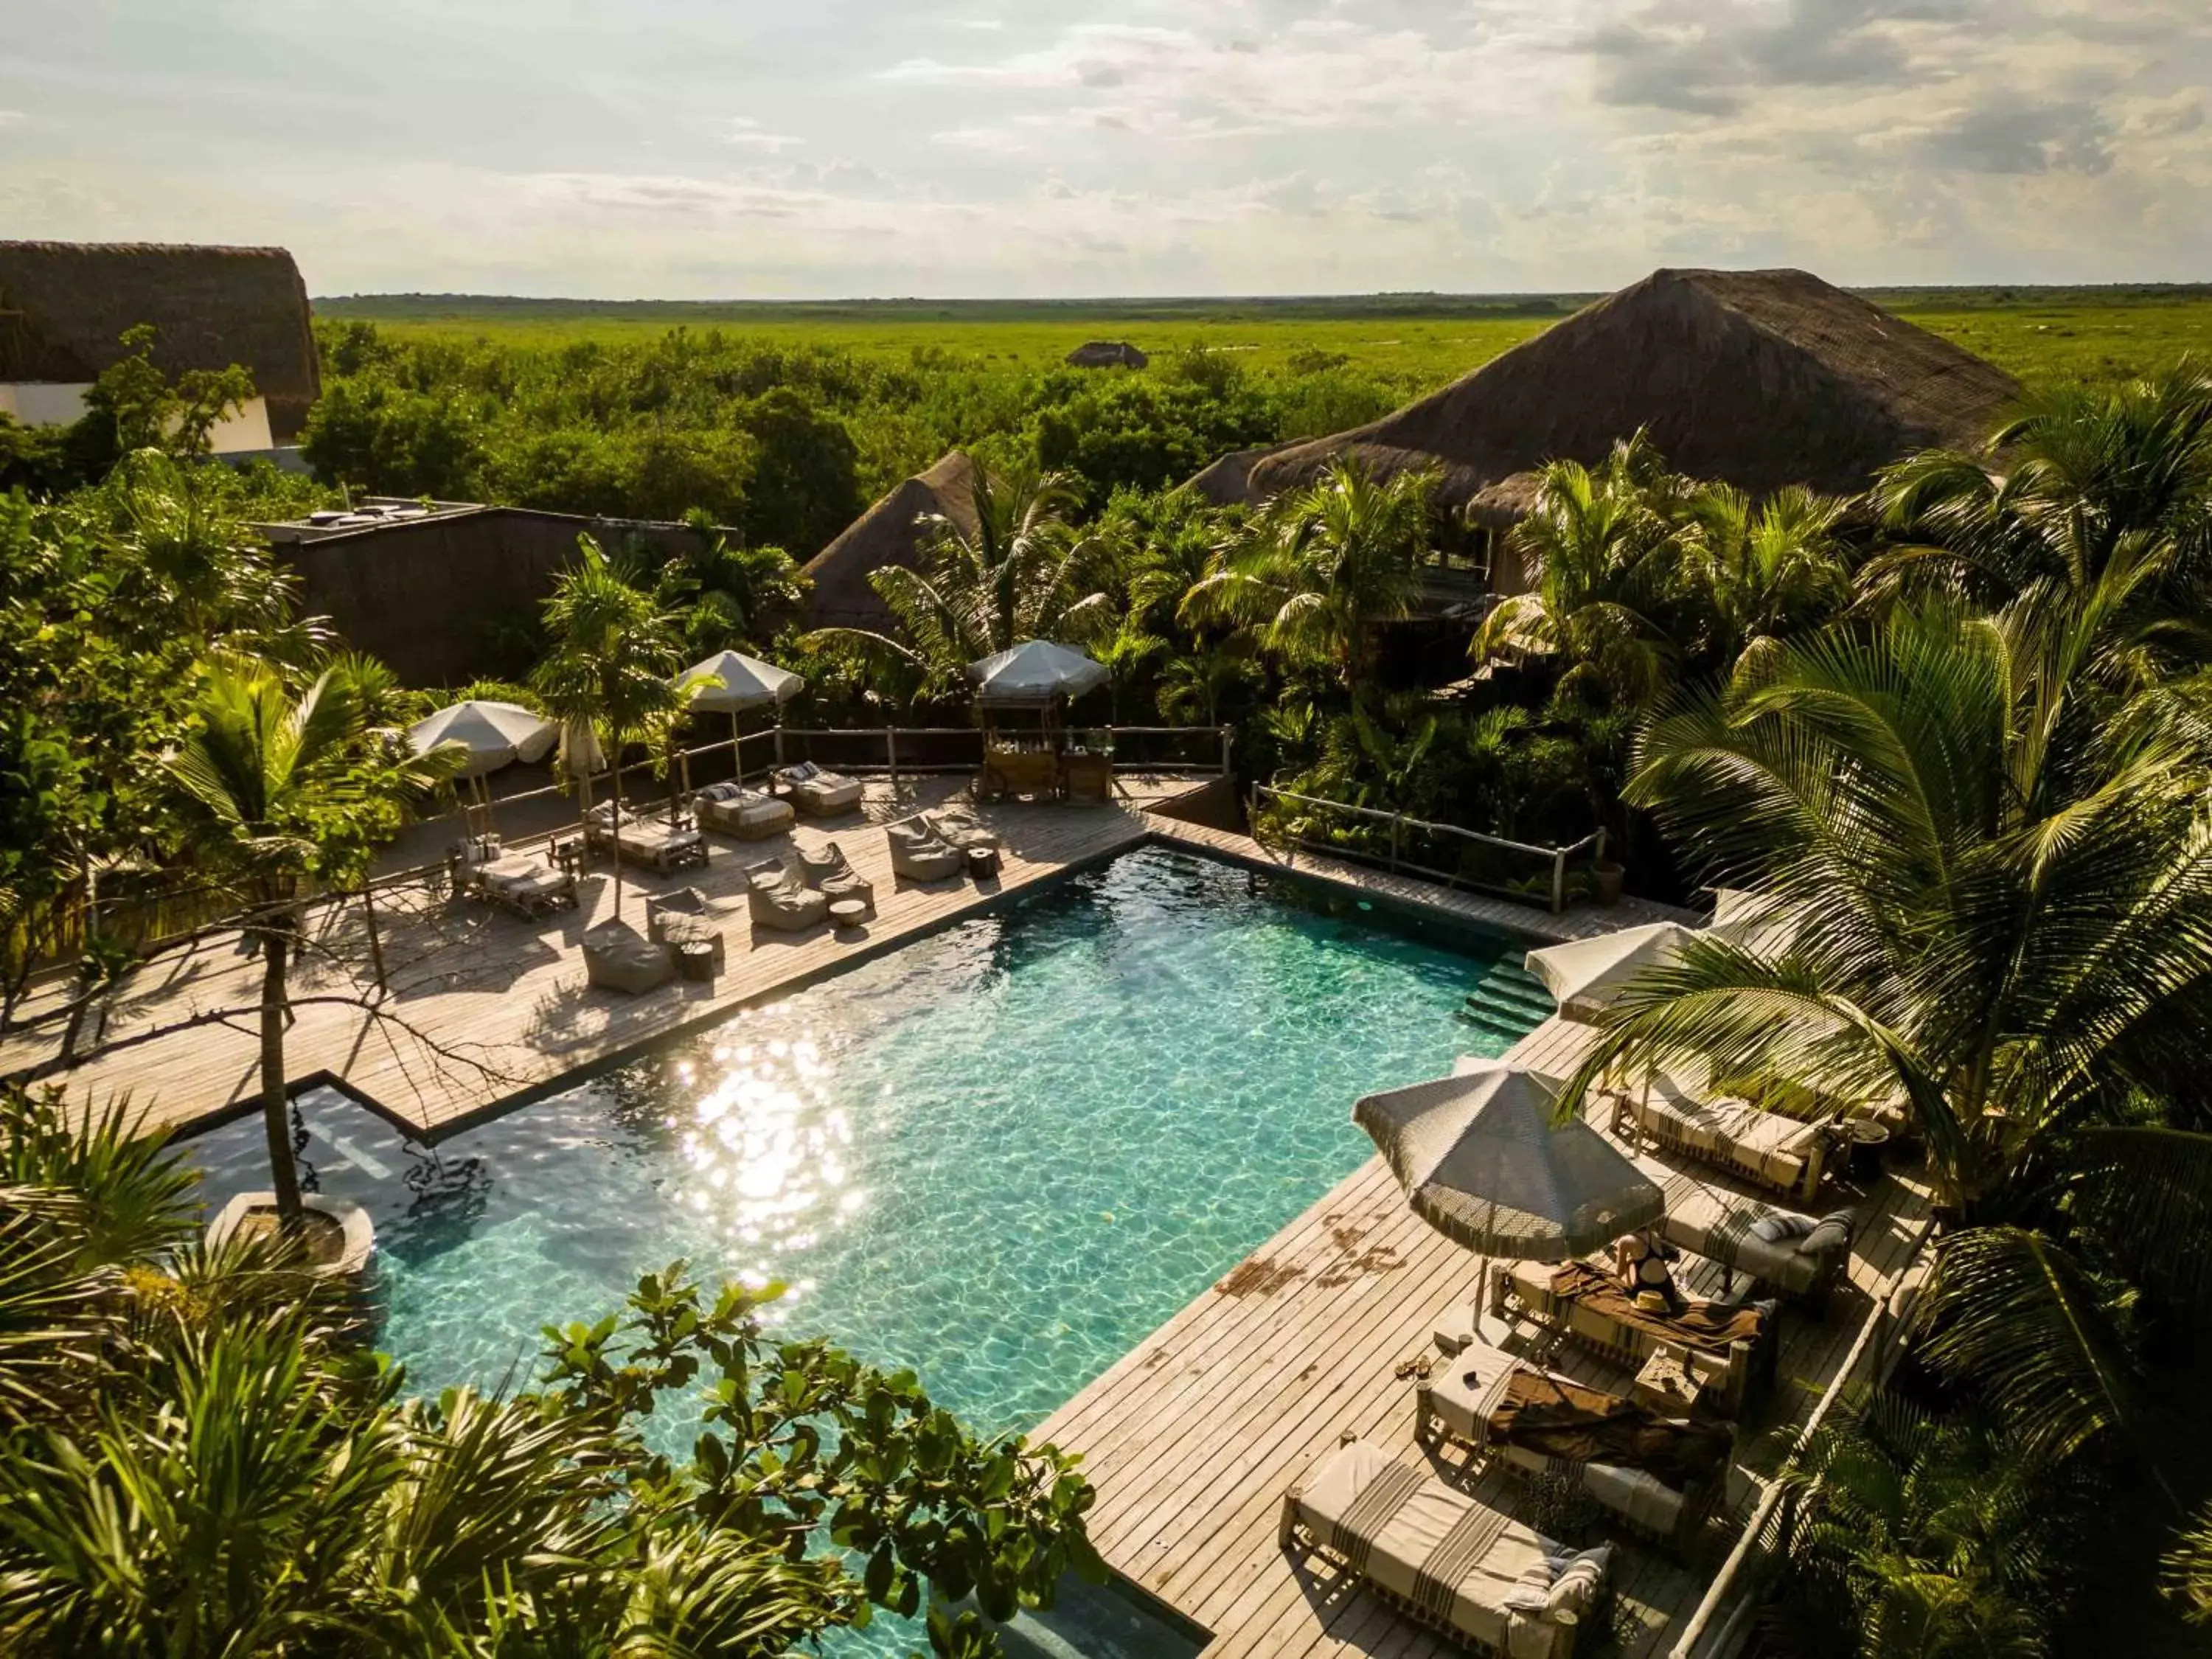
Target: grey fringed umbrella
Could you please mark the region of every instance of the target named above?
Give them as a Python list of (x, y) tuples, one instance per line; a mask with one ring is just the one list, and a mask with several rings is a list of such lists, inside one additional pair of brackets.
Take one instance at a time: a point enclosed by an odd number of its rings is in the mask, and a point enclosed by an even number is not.
[(1354, 1120), (1370, 1135), (1401, 1182), (1416, 1212), (1444, 1234), (1483, 1255), (1534, 1261), (1559, 1261), (1598, 1249), (1619, 1236), (1656, 1223), (1664, 1212), (1662, 1191), (1594, 1129), (1578, 1119), (1556, 1122), (1557, 1082), (1525, 1069), (1487, 1060), (1466, 1062), (1453, 1075), (1364, 1097), (1354, 1105)]

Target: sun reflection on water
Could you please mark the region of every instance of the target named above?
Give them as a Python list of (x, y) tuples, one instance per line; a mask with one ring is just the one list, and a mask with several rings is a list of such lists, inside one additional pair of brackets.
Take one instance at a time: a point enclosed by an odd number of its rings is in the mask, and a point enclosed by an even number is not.
[[(809, 1029), (760, 1042), (742, 1041), (742, 1024), (727, 1041), (716, 1043), (699, 1064), (688, 1060), (675, 1068), (675, 1079), (686, 1100), (677, 1114), (684, 1181), (676, 1198), (727, 1239), (744, 1248), (744, 1279), (756, 1285), (787, 1276), (779, 1267), (816, 1249), (866, 1208), (866, 1193), (853, 1181), (854, 1121), (835, 1096), (836, 1066), (823, 1042)], [(788, 1301), (800, 1300), (807, 1284), (789, 1279)], [(760, 1011), (771, 1020), (790, 1015), (788, 1004)]]

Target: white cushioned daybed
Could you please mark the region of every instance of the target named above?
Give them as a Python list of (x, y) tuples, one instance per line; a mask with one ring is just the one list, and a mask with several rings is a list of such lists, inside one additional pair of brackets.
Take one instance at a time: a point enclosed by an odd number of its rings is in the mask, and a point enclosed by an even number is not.
[(1454, 1489), (1425, 1471), (1395, 1462), (1379, 1448), (1355, 1438), (1333, 1450), (1285, 1495), (1278, 1533), (1284, 1547), (1316, 1551), (1345, 1568), (1402, 1613), (1460, 1642), (1515, 1659), (1568, 1659), (1583, 1630), (1602, 1628), (1612, 1547), (1577, 1553), (1566, 1550), (1505, 1513)]

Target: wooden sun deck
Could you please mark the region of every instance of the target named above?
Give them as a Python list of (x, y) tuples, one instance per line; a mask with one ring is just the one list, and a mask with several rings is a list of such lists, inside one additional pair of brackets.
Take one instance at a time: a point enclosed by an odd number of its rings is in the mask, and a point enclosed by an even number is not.
[[(1288, 867), (1246, 838), (1165, 817), (1155, 810), (1193, 799), (1210, 781), (1123, 776), (1114, 805), (1000, 804), (979, 810), (1003, 837), (1002, 872), (995, 879), (915, 884), (894, 877), (880, 824), (958, 793), (958, 779), (911, 779), (898, 793), (874, 780), (860, 808), (826, 821), (802, 820), (791, 834), (750, 843), (709, 833), (709, 863), (663, 877), (625, 865), (623, 916), (642, 931), (645, 896), (690, 885), (714, 906), (725, 936), (728, 969), (709, 985), (677, 981), (637, 998), (586, 987), (580, 945), (586, 929), (612, 916), (611, 866), (601, 856), (582, 878), (580, 906), (530, 922), (485, 904), (450, 900), (441, 882), (380, 888), (375, 907), (389, 991), (368, 1009), (353, 1000), (374, 988), (364, 914), (358, 900), (317, 905), (309, 915), (309, 945), (290, 976), (298, 1022), (287, 1033), (287, 1065), (294, 1089), (334, 1082), (409, 1133), (429, 1139), (522, 1104), (574, 1079), (891, 949), (1034, 885), (1156, 838), (1272, 867)], [(151, 960), (112, 999), (78, 1047), (93, 1057), (51, 1076), (79, 1107), (124, 1097), (148, 1126), (197, 1126), (256, 1097), (260, 962), (232, 930)], [(787, 850), (795, 841), (811, 846), (834, 838), (876, 889), (878, 915), (859, 929), (757, 933), (746, 916), (744, 868)], [(1506, 902), (1455, 893), (1440, 902), (1461, 919), (1540, 939), (1569, 938), (1646, 918), (1639, 913), (1576, 911), (1557, 917)], [(1299, 859), (1300, 873), (1403, 902), (1438, 890), (1326, 860)], [(51, 1020), (0, 1039), (0, 1076), (52, 1060), (61, 1026)], [(70, 979), (53, 975), (23, 1004), (27, 1022), (69, 995)]]
[[(750, 842), (708, 833), (709, 862), (664, 878), (624, 865), (623, 917), (642, 932), (645, 896), (690, 885), (714, 905), (725, 936), (727, 970), (709, 984), (678, 981), (638, 997), (586, 987), (580, 944), (585, 929), (612, 916), (611, 865), (598, 857), (582, 879), (579, 907), (532, 922), (423, 883), (379, 891), (376, 913), (391, 993), (374, 1010), (313, 999), (374, 988), (360, 902), (319, 905), (309, 918), (310, 948), (291, 977), (298, 1021), (287, 1036), (287, 1064), (295, 1088), (336, 1081), (409, 1132), (428, 1139), (528, 1101), (582, 1071), (617, 1063), (653, 1045), (885, 951), (1038, 883), (1137, 844), (1152, 834), (1146, 808), (1171, 803), (1200, 786), (1187, 779), (1123, 779), (1124, 799), (1110, 805), (1001, 804), (982, 811), (1004, 839), (1001, 874), (981, 884), (964, 878), (922, 885), (895, 878), (880, 823), (951, 796), (957, 780), (921, 778), (894, 797), (887, 783), (871, 782), (862, 808), (825, 821), (802, 820), (792, 834)], [(79, 1104), (125, 1095), (149, 1124), (191, 1125), (216, 1117), (258, 1091), (259, 964), (233, 931), (149, 963), (111, 1003), (104, 1032), (109, 1041), (229, 1010), (233, 1016), (110, 1051), (52, 1077)], [(859, 929), (757, 933), (747, 919), (744, 868), (788, 849), (793, 839), (811, 846), (833, 838), (875, 886), (878, 915)], [(0, 1074), (52, 1059), (59, 1029), (51, 1023), (0, 1042)], [(27, 1016), (69, 988), (60, 978), (26, 1004)]]
[[(363, 983), (368, 954), (358, 902), (316, 912), (311, 956), (294, 977), (299, 1018), (287, 1042), (295, 1087), (334, 1080), (416, 1135), (432, 1139), (921, 935), (1080, 866), (1153, 839), (1322, 881), (1385, 903), (1419, 906), (1542, 943), (1682, 914), (1637, 902), (1557, 915), (1322, 857), (1278, 858), (1245, 837), (1161, 814), (1204, 785), (1131, 779), (1113, 806), (999, 805), (983, 810), (1006, 843), (998, 880), (915, 885), (894, 881), (879, 823), (952, 792), (929, 780), (897, 799), (874, 782), (860, 811), (795, 830), (802, 842), (835, 838), (877, 888), (878, 915), (857, 933), (753, 934), (744, 917), (743, 868), (787, 844), (713, 837), (710, 864), (665, 878), (626, 871), (624, 915), (641, 928), (644, 894), (690, 884), (722, 908), (729, 969), (711, 985), (678, 982), (637, 999), (586, 988), (579, 941), (611, 908), (605, 863), (586, 877), (580, 908), (536, 924), (419, 887), (382, 894), (378, 907), (392, 991), (377, 1012), (312, 999)], [(1414, 1457), (1413, 1383), (1393, 1380), (1398, 1364), (1428, 1352), (1437, 1317), (1474, 1296), (1476, 1261), (1413, 1217), (1382, 1162), (1373, 1158), (1047, 1420), (1037, 1436), (1082, 1453), (1101, 1494), (1092, 1534), (1114, 1566), (1216, 1633), (1209, 1656), (1358, 1654), (1413, 1659), (1450, 1650), (1316, 1564), (1291, 1560), (1275, 1544), (1280, 1495), (1349, 1429)], [(1802, 1423), (1844, 1363), (1856, 1334), (1911, 1263), (1922, 1232), (1925, 1194), (1893, 1175), (1863, 1201), (1849, 1281), (1823, 1320), (1795, 1315), (1729, 1500), (1739, 1517), (1754, 1503), (1792, 1425)], [(149, 1123), (210, 1120), (253, 1095), (258, 1048), (251, 1012), (100, 1054), (56, 1078), (80, 1103), (125, 1093)], [(112, 1003), (105, 1030), (110, 1040), (258, 1001), (259, 969), (233, 933), (150, 964)], [(1628, 1659), (1668, 1654), (1729, 1540), (1717, 1526), (1710, 1559), (1690, 1563), (1632, 1547), (1617, 1574)], [(1569, 1069), (1587, 1032), (1552, 1020), (1513, 1051), (1548, 1071)], [(48, 1060), (56, 1038), (50, 1025), (0, 1043), (0, 1073)], [(1614, 1388), (1626, 1380), (1597, 1363), (1564, 1356), (1550, 1363)], [(1473, 1488), (1511, 1507), (1511, 1490), (1487, 1474)], [(1531, 1336), (1489, 1322), (1485, 1336), (1513, 1347)]]
[[(1080, 1453), (1100, 1495), (1091, 1532), (1109, 1564), (1214, 1633), (1207, 1659), (1357, 1654), (1409, 1659), (1454, 1651), (1314, 1560), (1293, 1558), (1277, 1544), (1281, 1495), (1350, 1431), (1431, 1468), (1510, 1510), (1525, 1500), (1498, 1474), (1468, 1470), (1462, 1452), (1422, 1450), (1413, 1442), (1415, 1383), (1394, 1378), (1401, 1364), (1434, 1352), (1430, 1335), (1443, 1316), (1475, 1297), (1479, 1262), (1413, 1215), (1388, 1167), (1374, 1158), (1052, 1416), (1034, 1437)], [(1848, 1275), (1820, 1315), (1789, 1308), (1773, 1384), (1753, 1409), (1723, 1513), (1688, 1559), (1629, 1542), (1617, 1562), (1620, 1653), (1628, 1659), (1670, 1655), (1786, 1448), (1852, 1353), (1855, 1339), (1917, 1255), (1926, 1218), (1924, 1190), (1893, 1173), (1855, 1200), (1862, 1215)], [(1517, 1044), (1511, 1056), (1555, 1074), (1573, 1068), (1589, 1030), (1553, 1019)], [(1599, 1385), (1625, 1390), (1627, 1376), (1569, 1348), (1543, 1362)], [(1485, 1339), (1519, 1351), (1539, 1346), (1536, 1332), (1485, 1318)], [(1711, 1291), (1719, 1271), (1708, 1262), (1687, 1275), (1692, 1289)]]

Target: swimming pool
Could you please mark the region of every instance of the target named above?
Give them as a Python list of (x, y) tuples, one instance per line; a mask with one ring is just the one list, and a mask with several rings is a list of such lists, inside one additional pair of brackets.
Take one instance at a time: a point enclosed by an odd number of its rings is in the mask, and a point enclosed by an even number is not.
[[(424, 1152), (405, 1146), (381, 1121), (328, 1091), (304, 1104), (316, 1180), (373, 1209), (389, 1314), (382, 1339), (420, 1388), (520, 1380), (533, 1368), (542, 1324), (606, 1312), (644, 1271), (684, 1255), (702, 1276), (788, 1282), (781, 1316), (797, 1331), (826, 1333), (875, 1364), (913, 1365), (935, 1398), (985, 1431), (1030, 1428), (1363, 1161), (1372, 1147), (1349, 1119), (1355, 1097), (1444, 1072), (1458, 1053), (1501, 1053), (1513, 1032), (1462, 1017), (1470, 991), (1516, 986), (1521, 946), (1495, 937), (1419, 926), (1305, 886), (1178, 851), (1145, 848), (726, 1024), (654, 1059), (593, 1079)], [(214, 1130), (194, 1144), (212, 1192), (264, 1185), (257, 1120)]]

